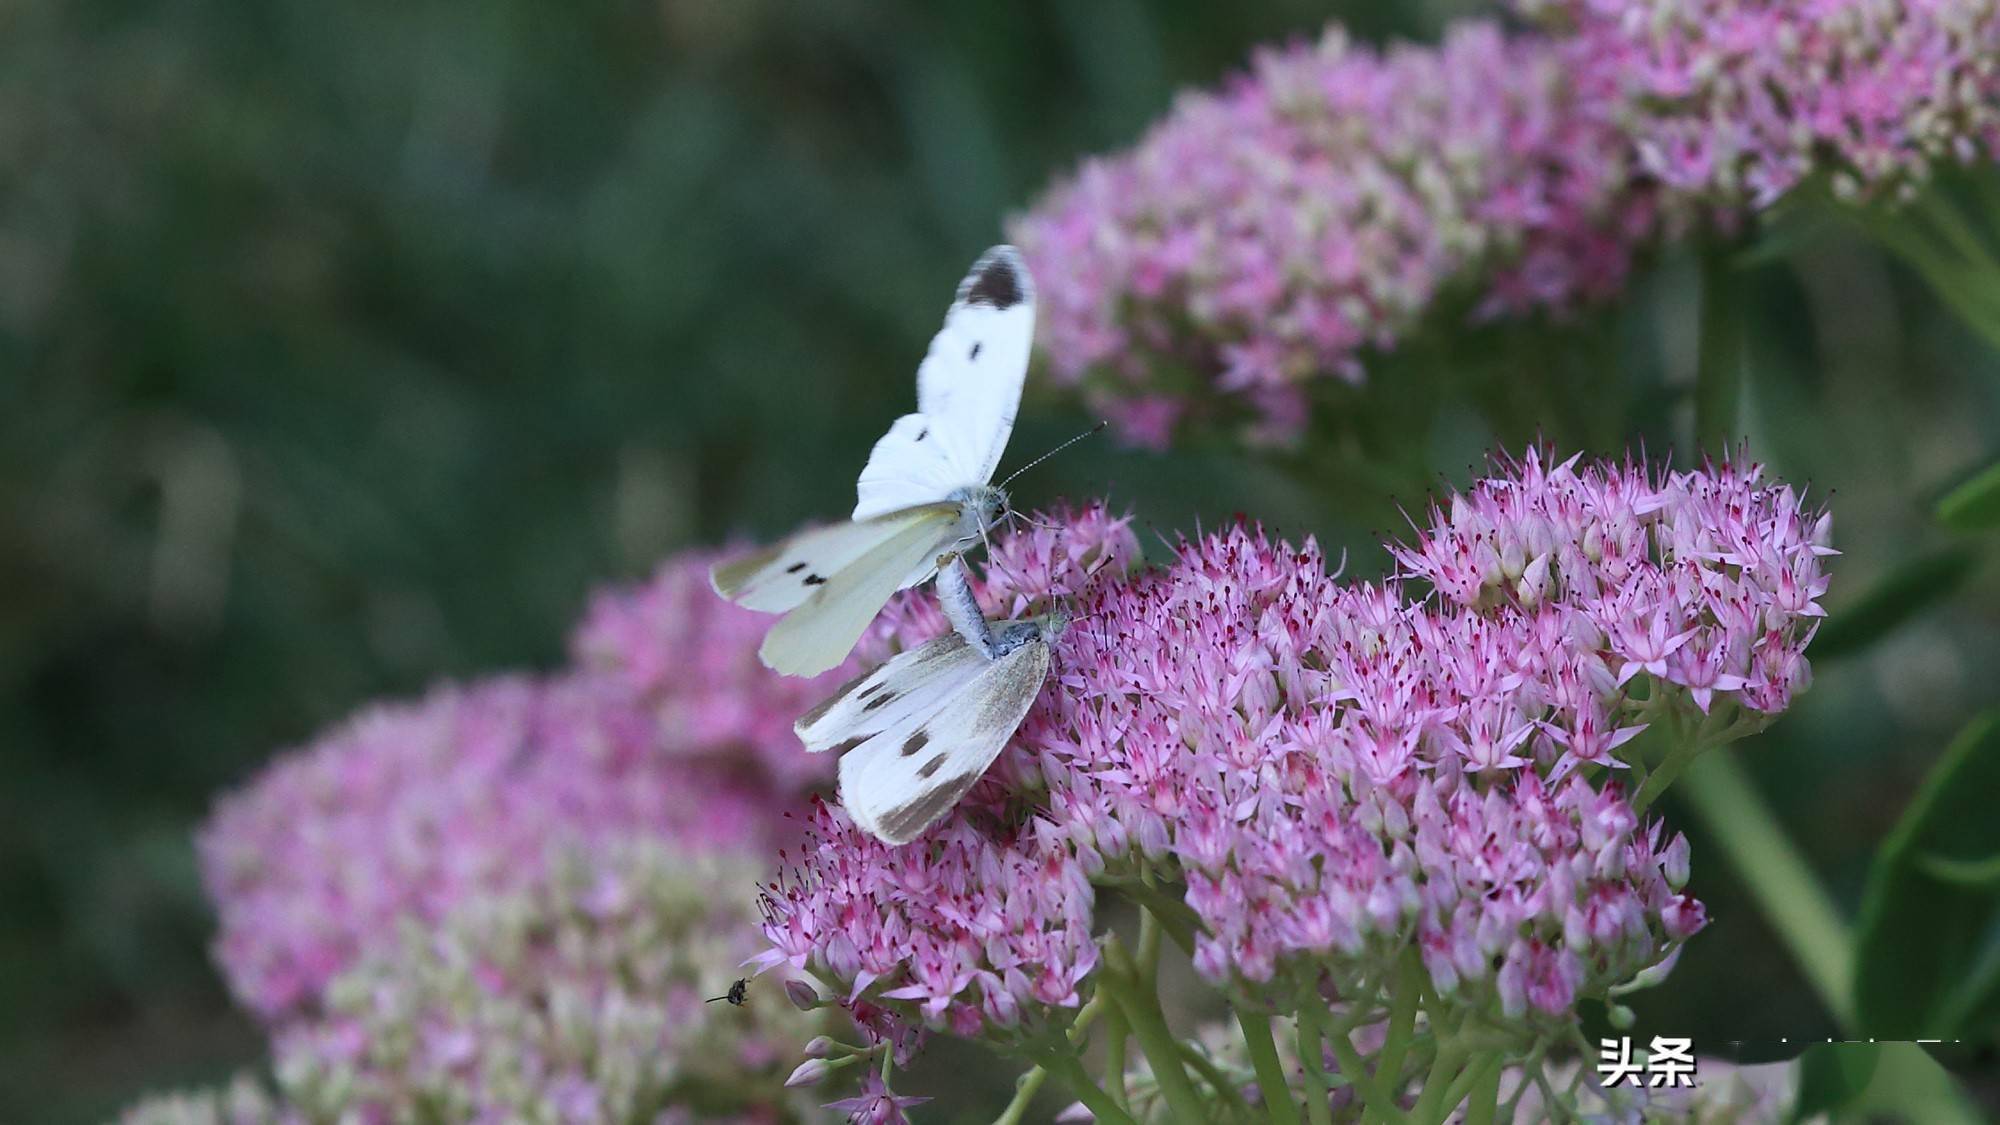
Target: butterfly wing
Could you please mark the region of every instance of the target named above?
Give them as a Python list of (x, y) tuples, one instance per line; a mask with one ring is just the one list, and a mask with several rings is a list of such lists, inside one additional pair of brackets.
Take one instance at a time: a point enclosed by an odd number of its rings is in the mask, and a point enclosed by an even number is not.
[(782, 613), (804, 603), (829, 582), (830, 578), (908, 527), (914, 521), (931, 518), (930, 511), (911, 509), (864, 521), (846, 522), (801, 532), (773, 548), (716, 564), (710, 571), (711, 585), (725, 599), (758, 612)]
[(955, 631), (901, 653), (875, 669), (851, 680), (795, 722), (795, 731), (808, 751), (818, 752), (927, 719), (985, 668), (988, 663)]
[(958, 489), (989, 483), (1011, 433), (1027, 370), (1034, 326), (1033, 285), (1021, 256), (1010, 246), (997, 246), (983, 254), (959, 286), (955, 300), (918, 371), (918, 412), (899, 418), (875, 446), (859, 480), (855, 520), (945, 498)]
[(908, 843), (949, 811), (988, 768), (1018, 728), (1039, 693), (1050, 664), (1050, 645), (1038, 639), (988, 663), (967, 647), (966, 652), (985, 666), (970, 682), (948, 696), (933, 712), (879, 732), (843, 756), (838, 766), (841, 800), (858, 827), (891, 845)]
[[(958, 544), (960, 507), (955, 503), (929, 505), (867, 523), (880, 526), (871, 546), (831, 572), (806, 571), (824, 580), (771, 628), (758, 652), (765, 665), (786, 675), (815, 676), (835, 667), (847, 656), (868, 625), (897, 590), (925, 580), (934, 569), (937, 558)], [(789, 569), (788, 554), (766, 566)]]

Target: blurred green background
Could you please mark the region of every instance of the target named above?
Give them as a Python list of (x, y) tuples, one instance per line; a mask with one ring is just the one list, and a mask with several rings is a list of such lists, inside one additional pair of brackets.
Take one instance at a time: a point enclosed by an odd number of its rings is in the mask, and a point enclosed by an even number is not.
[[(414, 692), (431, 679), (554, 664), (589, 591), (685, 545), (770, 535), (844, 510), (869, 443), (911, 401), (913, 370), (963, 268), (1040, 186), (1084, 154), (1126, 144), (1187, 84), (1216, 82), (1258, 43), (1312, 33), (1331, 16), (1367, 38), (1429, 37), (1465, 4), (1030, 2), (945, 12), (928, 5), (790, 0), (618, 3), (15, 2), (0, 9), (0, 938), (0, 1121), (99, 1120), (145, 1088), (213, 1079), (261, 1053), (213, 974), (188, 835), (216, 791), (374, 695)], [(1931, 540), (1925, 502), (2000, 445), (2000, 365), (1899, 269), (1864, 245), (1834, 236), (1753, 271), (1749, 429), (1759, 455), (1836, 506), (1835, 606)], [(1998, 691), (2000, 591), (1987, 567), (1955, 599), (1859, 657), (1822, 664), (1814, 692), (1745, 755), (1803, 847), (1850, 903), (1870, 853), (1952, 731)], [(1226, 450), (1140, 455), (1097, 440), (1018, 482), (1022, 502), (1107, 493), (1163, 530), (1243, 512), (1351, 551), (1356, 573), (1381, 571), (1370, 532), (1400, 519), (1384, 497)], [(1693, 1034), (1698, 1048), (1832, 1033), (1826, 1016), (1697, 834), (1695, 885), (1716, 919), (1667, 988), (1639, 1004), (1639, 1034)], [(1647, 266), (1628, 303), (1542, 333), (1539, 356), (1586, 357), (1588, 394), (1623, 399), (1634, 422), (1607, 447), (1674, 434), (1694, 360), (1694, 268), (1675, 254)], [(1453, 481), (1496, 437), (1471, 412), (1447, 408), (1420, 448)], [(1092, 421), (1043, 387), (1032, 391), (1008, 461), (1015, 465)]]

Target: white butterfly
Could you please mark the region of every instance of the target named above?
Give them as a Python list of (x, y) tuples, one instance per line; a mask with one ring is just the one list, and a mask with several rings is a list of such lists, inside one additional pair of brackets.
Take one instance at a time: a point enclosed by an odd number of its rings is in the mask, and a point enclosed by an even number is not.
[(1050, 650), (1069, 620), (1063, 611), (1028, 621), (988, 622), (978, 608), (959, 558), (951, 558), (938, 569), (938, 592), (955, 630), (902, 654), (846, 685), (795, 723), (795, 730), (809, 751), (851, 745), (839, 762), (840, 799), (856, 825), (889, 844), (906, 844), (947, 813), (991, 765), (1031, 708), (1050, 667)]
[(917, 373), (918, 412), (900, 417), (876, 444), (858, 482), (858, 500), (850, 522), (800, 533), (774, 549), (712, 569), (711, 583), (721, 596), (753, 610), (786, 614), (767, 634), (759, 654), (766, 665), (787, 675), (814, 676), (838, 665), (894, 592), (923, 583), (933, 574), (939, 558), (978, 543), (1006, 509), (1006, 494), (990, 484), (1013, 427), (1027, 368), (1034, 324), (1033, 283), (1016, 249), (997, 245), (979, 258), (957, 289), (956, 298)]

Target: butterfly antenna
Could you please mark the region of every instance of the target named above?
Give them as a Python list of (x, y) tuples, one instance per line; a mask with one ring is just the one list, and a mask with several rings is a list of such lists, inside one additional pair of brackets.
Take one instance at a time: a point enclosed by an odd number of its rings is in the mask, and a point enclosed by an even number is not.
[(1026, 464), (1002, 481), (999, 486), (1003, 491), (1015, 479), (1024, 473), (1072, 446), (1104, 430), (1108, 425), (1108, 420), (1102, 420), (1090, 429), (1071, 438)]

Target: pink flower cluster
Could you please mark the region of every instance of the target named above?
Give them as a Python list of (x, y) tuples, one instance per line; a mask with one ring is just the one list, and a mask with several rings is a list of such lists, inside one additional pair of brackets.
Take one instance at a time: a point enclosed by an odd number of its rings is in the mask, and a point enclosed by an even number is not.
[[(1570, 675), (1624, 684), (1641, 672), (1682, 689), (1705, 715), (1718, 694), (1764, 714), (1781, 711), (1811, 676), (1803, 652), (1824, 613), (1818, 602), (1828, 586), (1821, 559), (1835, 553), (1829, 545), (1830, 513), (1809, 511), (1789, 485), (1760, 485), (1761, 466), (1738, 460), (1696, 472), (1668, 472), (1656, 477), (1637, 464), (1592, 466), (1579, 473), (1575, 459), (1550, 467), (1533, 450), (1502, 477), (1487, 480), (1432, 511), (1430, 527), (1415, 546), (1393, 551), (1404, 571), (1431, 583), (1450, 603), (1511, 614), (1561, 615), (1551, 626), (1574, 647), (1598, 650), (1605, 659), (1578, 666)], [(1588, 750), (1609, 735), (1597, 713), (1580, 711), (1594, 725), (1569, 730), (1562, 740), (1574, 759), (1602, 760)]]
[(794, 874), (767, 893), (765, 933), (773, 945), (762, 964), (787, 964), (847, 986), (840, 999), (851, 1004), (866, 994), (917, 1014), (923, 1023), (965, 1035), (1005, 1035), (1021, 1026), (1025, 1014), (1047, 1007), (1076, 1007), (1079, 986), (1097, 963), (1091, 888), (1084, 866), (1046, 820), (1006, 826), (977, 815), (972, 805), (919, 843), (899, 848), (885, 845), (854, 828), (843, 812), (822, 804), (811, 821), (811, 836)]
[[(793, 869), (766, 894), (766, 934), (773, 945), (761, 962), (807, 969), (844, 986), (842, 1001), (875, 1015), (863, 995), (921, 1014), (920, 1022), (965, 1034), (1007, 1034), (1038, 1008), (1077, 1005), (1077, 987), (1097, 963), (1089, 873), (1082, 860), (1046, 819), (1023, 822), (1014, 803), (1019, 758), (1006, 754), (948, 822), (919, 844), (893, 848), (862, 834), (838, 808), (819, 804), (809, 823), (809, 837)], [(979, 591), (988, 617), (1014, 617), (1045, 609), (1052, 598), (1080, 595), (1121, 579), (1140, 551), (1126, 517), (1115, 517), (1101, 504), (1033, 515), (1029, 530), (997, 540)], [(863, 654), (877, 661), (951, 629), (933, 597), (918, 592), (894, 600), (861, 644)], [(883, 1024), (883, 1035), (900, 1025), (892, 1018)]]
[(243, 1075), (226, 1088), (151, 1098), (125, 1111), (126, 1125), (304, 1125), (308, 1122), (470, 1121), (644, 1122), (662, 1125), (699, 1121), (778, 1122), (817, 1119), (810, 1092), (784, 1090), (784, 1075), (815, 1033), (833, 1029), (827, 1019), (802, 1012), (786, 999), (784, 983), (768, 977), (752, 983), (741, 1006), (709, 1001), (755, 944), (750, 887), (760, 865), (734, 855), (672, 845), (643, 832), (584, 849), (558, 848), (538, 873), (507, 889), (473, 894), (425, 926), (409, 926), (333, 978), (317, 1014), (294, 1020), (278, 1033), (269, 1082)]
[(1041, 342), (1058, 377), (1073, 382), (1092, 372), (1094, 392), (1131, 440), (1164, 446), (1196, 387), (1169, 385), (1165, 372), (1182, 371), (1257, 408), (1264, 437), (1287, 438), (1305, 421), (1305, 380), (1326, 373), (1359, 382), (1366, 351), (1391, 348), (1454, 287), (1479, 300), (1485, 312), (1563, 309), (1620, 288), (1635, 245), (1650, 238), (1658, 222), (1650, 199), (1632, 191), (1631, 151), (1609, 115), (1589, 110), (1609, 102), (1594, 70), (1574, 68), (1560, 45), (1538, 37), (1509, 38), (1491, 23), (1456, 26), (1438, 48), (1402, 46), (1382, 52), (1353, 44), (1336, 25), (1316, 42), (1259, 52), (1248, 74), (1217, 91), (1190, 94), (1130, 152), (1088, 161), (1012, 227), (1040, 283)]
[(1058, 378), (1083, 386), (1130, 441), (1163, 447), (1183, 422), (1227, 422), (1249, 407), (1252, 439), (1285, 441), (1305, 426), (1310, 384), (1326, 377), (1359, 383), (1365, 364), (1466, 301), (1476, 317), (1568, 310), (1618, 291), (1635, 256), (1707, 217), (1729, 226), (1821, 171), (1842, 197), (1915, 189), (1940, 160), (1992, 159), (2000, 150), (2000, 2), (1985, 0), (1511, 0), (1544, 27), (1511, 34), (1486, 21), (1457, 24), (1437, 47), (1357, 48), (1334, 26), (1318, 42), (1259, 52), (1247, 73), (1217, 90), (1190, 93), (1131, 150), (1087, 161), (1012, 225), (1040, 284), (1040, 342)]
[(673, 839), (772, 847), (781, 801), (829, 772), (830, 763), (800, 754), (788, 724), (827, 684), (751, 676), (761, 619), (709, 597), (696, 603), (685, 594), (705, 573), (710, 559), (698, 556), (673, 561), (644, 591), (601, 599), (578, 640), (586, 668), (550, 679), (510, 678), (436, 690), (422, 701), (373, 707), (267, 768), (249, 787), (221, 799), (198, 841), (205, 883), (221, 919), (215, 954), (236, 996), (252, 1012), (273, 1021), (312, 1011), (328, 981), (363, 955), (393, 941), (398, 924), (434, 922), (462, 901), (507, 890), (539, 876), (552, 850), (641, 833)]
[(585, 852), (565, 851), (538, 877), (510, 890), (466, 900), (429, 930), (407, 932), (399, 945), (367, 957), (332, 982), (323, 1018), (294, 1025), (279, 1036), (274, 1067), (283, 1096), (309, 1120), (385, 1122), (426, 1115), (448, 1121), (676, 1122), (715, 1121), (773, 1122), (813, 1117), (810, 1092), (783, 1090), (784, 1077), (815, 1032), (830, 1029), (826, 1019), (798, 1011), (774, 977), (752, 982), (743, 1006), (711, 1001), (754, 945), (752, 886), (762, 865), (735, 856), (677, 847), (640, 834)]
[[(1577, 1002), (1666, 959), (1704, 921), (1701, 905), (1685, 895), (1687, 844), (1642, 823), (1613, 779), (1646, 723), (1743, 710), (1753, 725), (1803, 683), (1826, 523), (1785, 490), (1733, 466), (1653, 478), (1630, 466), (1552, 467), (1532, 453), (1448, 505), (1462, 519), (1442, 523), (1396, 554), (1442, 593), (1413, 600), (1403, 586), (1336, 582), (1315, 545), (1287, 546), (1242, 525), (1183, 546), (1169, 566), (1068, 586), (1080, 617), (1059, 643), (1054, 680), (986, 781), (931, 836), (899, 850), (874, 845), (831, 809), (817, 817), (818, 841), (768, 898), (770, 960), (812, 970), (849, 995), (892, 1006), (911, 1020), (963, 1032), (1011, 1026), (1035, 1005), (1070, 1005), (1091, 965), (1089, 896), (1081, 884), (1149, 877), (1182, 892), (1199, 925), (1192, 935), (1196, 968), (1210, 980), (1242, 982), (1297, 1001), (1332, 970), (1337, 987), (1373, 977), (1415, 947), (1439, 990), (1515, 1018), (1567, 1015)], [(1720, 653), (1727, 679), (1690, 677), (1677, 652), (1693, 644)], [(1429, 560), (1485, 559), (1490, 551), (1498, 579), (1454, 577)], [(1570, 568), (1586, 565), (1624, 571), (1618, 586), (1579, 580)]]
[(1525, 0), (1515, 6), (1568, 31), (1573, 58), (1614, 77), (1642, 168), (1674, 190), (1763, 208), (1816, 172), (1832, 172), (1837, 193), (1854, 197), (1886, 184), (1906, 188), (1922, 183), (1939, 160), (1972, 160), (2000, 153), (2000, 3), (1988, 0)]

